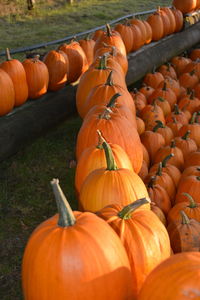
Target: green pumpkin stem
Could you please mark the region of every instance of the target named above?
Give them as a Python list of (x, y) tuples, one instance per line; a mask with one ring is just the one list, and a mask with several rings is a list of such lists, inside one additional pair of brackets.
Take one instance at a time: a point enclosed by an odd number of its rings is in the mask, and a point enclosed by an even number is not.
[(165, 80), (164, 83), (162, 90), (165, 91), (167, 90), (167, 84)]
[(187, 140), (188, 139), (191, 132), (189, 129), (187, 132), (186, 130), (186, 132), (182, 137), (183, 140)]
[[(161, 102), (165, 102), (165, 99), (161, 97), (156, 98)], [(155, 100), (156, 100), (156, 99), (155, 98)]]
[(100, 131), (98, 130), (97, 129), (98, 139), (98, 143), (96, 147), (96, 148), (101, 149), (103, 149), (102, 143), (103, 145), (103, 139)]
[(58, 225), (62, 227), (64, 227), (73, 226), (76, 222), (73, 212), (65, 196), (59, 184), (59, 180), (57, 179), (53, 179), (51, 182), (51, 183), (56, 201), (58, 210), (59, 217), (58, 221)]
[(158, 124), (154, 126), (152, 131), (155, 132), (160, 128), (164, 128), (165, 127), (162, 122), (163, 121), (158, 120), (154, 121)]
[(109, 86), (113, 86), (112, 74), (113, 72), (112, 70), (109, 74), (106, 82), (105, 85)]
[(171, 153), (163, 159), (162, 164), (162, 168), (165, 168), (167, 164), (168, 161), (173, 157), (175, 156), (173, 155), (175, 154)]
[(107, 69), (107, 55), (105, 54), (100, 57), (99, 66), (98, 64), (97, 69), (104, 70), (102, 69)]
[(182, 217), (182, 223), (183, 225), (187, 225), (190, 224), (190, 220), (187, 215), (182, 209), (180, 212), (180, 213)]
[(174, 104), (174, 113), (175, 115), (179, 115), (180, 113), (180, 112), (179, 108), (177, 104)]
[(200, 176), (196, 176), (196, 178), (199, 182), (200, 180)]
[(145, 198), (141, 198), (126, 206), (118, 213), (118, 217), (120, 217), (122, 219), (129, 219), (131, 218), (131, 214), (137, 209), (141, 206), (150, 202)]
[(197, 112), (194, 112), (190, 120), (189, 124), (194, 124), (196, 120)]
[(109, 108), (111, 108), (115, 107), (116, 103), (118, 97), (122, 95), (119, 93), (117, 93), (113, 95), (109, 102), (106, 106)]
[(106, 159), (107, 165), (107, 170), (111, 171), (115, 170), (119, 169), (118, 168), (115, 161), (112, 151), (112, 150), (110, 146), (107, 142), (103, 137), (101, 134), (101, 133), (98, 129), (97, 131), (98, 133), (101, 137), (103, 142), (102, 143), (103, 148), (105, 152)]
[(189, 194), (185, 192), (183, 192), (182, 195), (186, 196), (188, 199), (190, 203), (188, 207), (193, 208), (197, 207), (197, 205), (194, 200), (192, 196)]
[(108, 37), (112, 36), (112, 33), (110, 25), (107, 23), (106, 26), (107, 35)]
[(6, 48), (6, 60), (8, 61), (12, 60), (10, 53), (10, 52), (9, 48)]

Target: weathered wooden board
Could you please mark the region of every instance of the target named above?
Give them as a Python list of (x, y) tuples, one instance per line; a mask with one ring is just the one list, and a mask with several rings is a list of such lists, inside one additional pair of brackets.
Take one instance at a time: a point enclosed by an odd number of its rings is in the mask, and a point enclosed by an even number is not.
[[(14, 154), (27, 143), (32, 141), (35, 138), (42, 135), (47, 130), (76, 113), (75, 96), (77, 86), (68, 85), (60, 91), (48, 93), (37, 100), (30, 100), (22, 106), (14, 109), (11, 113), (3, 117), (0, 117), (0, 161)], [(129, 69), (126, 78), (127, 86), (131, 86), (140, 79), (155, 66), (157, 67), (170, 59), (174, 56), (179, 54), (185, 50), (190, 48), (200, 42), (200, 23), (196, 23), (182, 32), (171, 35), (157, 42), (153, 42), (128, 55), (129, 65)]]

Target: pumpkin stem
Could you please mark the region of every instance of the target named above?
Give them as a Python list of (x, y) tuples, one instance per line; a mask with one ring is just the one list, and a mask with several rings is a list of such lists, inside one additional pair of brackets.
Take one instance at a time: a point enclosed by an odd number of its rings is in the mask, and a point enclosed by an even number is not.
[(111, 171), (115, 170), (119, 169), (118, 168), (115, 161), (112, 151), (111, 147), (110, 146), (107, 142), (103, 137), (101, 134), (101, 133), (98, 129), (97, 131), (99, 135), (100, 136), (101, 136), (103, 142), (102, 143), (103, 148), (105, 152), (106, 159), (107, 165), (107, 170)]
[(162, 162), (162, 166), (163, 168), (167, 166), (166, 165), (168, 161), (171, 157), (174, 157), (174, 155), (175, 154), (171, 153), (169, 155), (164, 158)]
[(172, 140), (170, 146), (170, 148), (175, 148), (176, 146), (175, 140)]
[(6, 57), (7, 61), (13, 60), (12, 59), (10, 53), (10, 52), (9, 48), (6, 48)]
[(122, 95), (119, 93), (117, 93), (113, 95), (109, 102), (106, 106), (106, 107), (111, 108), (115, 107), (117, 98)]
[(131, 218), (131, 214), (137, 209), (141, 206), (150, 202), (145, 198), (141, 198), (126, 206), (118, 213), (118, 217), (120, 217), (122, 219), (127, 220), (125, 219), (129, 219)]
[(98, 139), (98, 143), (96, 147), (96, 148), (101, 149), (103, 149), (102, 143), (103, 145), (103, 139), (100, 131), (98, 130), (97, 129)]
[(194, 124), (196, 120), (197, 112), (194, 112), (190, 120), (189, 124)]
[(194, 68), (193, 70), (189, 72), (190, 76), (191, 76), (195, 75), (196, 71)]
[(182, 195), (186, 196), (188, 199), (190, 203), (188, 207), (193, 208), (197, 207), (197, 205), (194, 200), (192, 196), (189, 194), (185, 192), (183, 192)]
[(157, 176), (155, 174), (153, 177), (152, 175), (148, 184), (148, 188), (153, 188), (156, 181)]
[(179, 115), (180, 113), (180, 112), (179, 108), (177, 104), (174, 104), (174, 113), (175, 115)]
[(190, 224), (190, 220), (187, 215), (182, 209), (180, 212), (180, 213), (182, 217), (182, 224), (186, 225), (187, 223), (187, 225)]
[(195, 96), (194, 98), (194, 90), (191, 90), (190, 95), (190, 100), (194, 100)]
[(97, 66), (97, 69), (104, 70), (102, 69), (107, 69), (107, 55), (103, 55), (100, 57), (99, 66)]
[(158, 167), (156, 174), (158, 176), (162, 176), (162, 162), (159, 162)]
[(167, 90), (167, 84), (165, 80), (164, 83), (162, 90), (165, 91)]
[(111, 119), (111, 117), (110, 113), (112, 112), (110, 108), (105, 108), (105, 109), (103, 113), (99, 115), (99, 119), (106, 119), (107, 120)]
[(53, 179), (51, 182), (51, 183), (56, 201), (58, 210), (59, 217), (58, 221), (58, 225), (62, 227), (65, 227), (72, 226), (75, 224), (76, 220), (74, 216), (73, 212), (62, 190), (59, 184), (59, 180), (57, 179)]
[(107, 23), (106, 26), (107, 35), (108, 37), (112, 36), (112, 33), (110, 25)]
[(155, 125), (152, 131), (155, 132), (160, 128), (164, 128), (165, 127), (162, 122), (163, 121), (158, 120), (154, 121), (158, 124), (156, 125)]
[(113, 86), (112, 74), (113, 72), (112, 70), (109, 74), (106, 82), (105, 85), (112, 86)]
[(191, 132), (189, 129), (182, 137), (183, 140), (187, 140)]
[[(161, 102), (164, 102), (166, 100), (164, 98), (160, 97), (156, 98)], [(156, 100), (156, 99), (155, 98), (155, 100)]]
[(199, 182), (200, 180), (200, 176), (196, 176), (196, 178)]

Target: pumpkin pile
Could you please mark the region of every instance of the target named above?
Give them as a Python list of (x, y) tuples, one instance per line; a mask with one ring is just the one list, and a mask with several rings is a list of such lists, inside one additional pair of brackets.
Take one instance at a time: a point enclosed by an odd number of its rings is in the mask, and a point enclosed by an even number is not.
[[(200, 241), (199, 190), (200, 186), (199, 115), (200, 108), (199, 91), (199, 60), (191, 60), (198, 52), (191, 52), (189, 57), (178, 56), (173, 58), (170, 62), (145, 75), (141, 88), (128, 92), (125, 80), (128, 65), (126, 53), (128, 48), (118, 31), (107, 26), (106, 32), (95, 32), (94, 56), (89, 67), (81, 75), (76, 95), (77, 110), (83, 121), (77, 137), (76, 156), (75, 190), (79, 205), (79, 211), (72, 212), (56, 178), (51, 182), (58, 207), (58, 214), (40, 224), (31, 235), (24, 253), (22, 268), (22, 283), (25, 300), (38, 299), (42, 300), (81, 299), (101, 299), (126, 300), (164, 299), (181, 300), (190, 297), (199, 297), (200, 291), (199, 281), (200, 277)], [(129, 27), (138, 25), (124, 25)]]

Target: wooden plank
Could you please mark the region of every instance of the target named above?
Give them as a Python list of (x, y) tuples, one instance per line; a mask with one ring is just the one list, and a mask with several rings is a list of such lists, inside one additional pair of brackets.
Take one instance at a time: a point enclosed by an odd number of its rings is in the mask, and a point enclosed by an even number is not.
[(129, 63), (129, 67), (128, 72), (126, 78), (127, 85), (130, 86), (140, 79), (148, 72), (152, 71), (153, 67), (157, 67), (170, 60), (174, 56), (178, 55), (185, 50), (189, 49), (200, 42), (200, 22), (189, 27), (185, 30), (168, 36), (157, 42), (152, 42), (148, 45), (143, 46), (142, 48), (135, 52), (131, 53), (128, 57)]
[[(77, 86), (76, 84), (74, 85), (69, 85), (57, 92), (49, 92), (38, 100), (30, 100), (19, 108), (15, 108), (12, 112), (7, 115), (0, 118), (0, 161), (14, 154), (35, 138), (41, 135), (60, 122), (66, 119), (76, 113), (75, 97)], [(155, 66), (157, 67), (169, 60), (174, 56), (179, 54), (185, 50), (190, 48), (200, 42), (200, 23), (196, 23), (183, 31), (169, 36), (157, 42), (153, 42), (128, 55), (129, 69), (126, 78), (127, 86), (129, 87), (139, 80)]]

